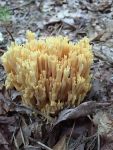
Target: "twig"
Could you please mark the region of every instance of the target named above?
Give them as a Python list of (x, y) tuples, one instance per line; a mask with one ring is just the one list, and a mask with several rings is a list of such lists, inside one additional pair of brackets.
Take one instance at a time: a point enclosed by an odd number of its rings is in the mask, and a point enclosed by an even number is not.
[(50, 35), (52, 36), (55, 32), (55, 35), (57, 30), (61, 25), (61, 23), (59, 26), (59, 23), (56, 27), (55, 25), (55, 28), (51, 33)]
[(28, 150), (29, 148), (32, 149), (38, 149), (39, 150), (39, 147), (34, 146), (30, 145), (26, 145), (28, 146), (23, 146), (25, 147), (23, 148)]
[(12, 34), (11, 33), (8, 29), (6, 25), (5, 28), (7, 32), (11, 38), (12, 41), (14, 42), (15, 41)]
[(100, 150), (100, 136), (98, 131), (98, 146), (97, 150)]
[(63, 25), (62, 23), (57, 33), (57, 35), (61, 34), (61, 31), (63, 27)]
[(29, 137), (29, 138), (31, 141), (36, 143), (47, 150), (54, 150), (52, 149), (39, 141), (34, 140), (33, 138)]
[(96, 135), (88, 147), (87, 150), (89, 150), (92, 145), (95, 141), (97, 137)]
[(19, 147), (16, 139), (14, 135), (14, 142), (15, 146), (17, 149), (18, 150), (19, 150)]
[(67, 146), (68, 146), (73, 132), (75, 126), (75, 122), (74, 121), (72, 128), (69, 138), (67, 142)]
[(53, 150), (44, 144), (38, 141), (37, 144), (38, 144), (44, 148), (46, 148), (48, 150)]
[(86, 136), (84, 140), (83, 138), (83, 142), (82, 140), (81, 144), (85, 142), (85, 143), (92, 139), (92, 138), (97, 137), (97, 133), (94, 134), (94, 135), (87, 137)]
[(22, 128), (20, 126), (20, 131), (22, 139), (24, 146), (26, 145), (25, 142), (24, 136), (23, 133)]
[(12, 143), (15, 137), (15, 136), (17, 129), (15, 129), (12, 135), (10, 142)]

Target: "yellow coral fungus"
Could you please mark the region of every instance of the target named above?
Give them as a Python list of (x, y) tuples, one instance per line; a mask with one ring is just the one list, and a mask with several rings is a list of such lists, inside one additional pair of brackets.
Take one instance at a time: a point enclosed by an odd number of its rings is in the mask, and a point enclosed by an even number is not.
[(5, 69), (7, 73), (7, 78), (5, 84), (8, 89), (14, 87), (21, 92), (23, 102), (28, 105), (35, 106), (43, 112), (47, 113), (53, 113), (65, 107), (70, 106), (74, 106), (80, 104), (84, 98), (86, 94), (90, 88), (90, 78), (91, 80), (90, 71), (90, 67), (93, 61), (93, 57), (90, 44), (88, 39), (84, 38), (76, 44), (72, 44), (67, 37), (58, 36), (54, 37), (48, 37), (44, 39), (35, 40), (35, 34), (29, 31), (28, 31), (26, 36), (28, 41), (23, 45), (19, 45), (16, 43), (11, 44), (6, 53), (2, 57), (2, 61)]

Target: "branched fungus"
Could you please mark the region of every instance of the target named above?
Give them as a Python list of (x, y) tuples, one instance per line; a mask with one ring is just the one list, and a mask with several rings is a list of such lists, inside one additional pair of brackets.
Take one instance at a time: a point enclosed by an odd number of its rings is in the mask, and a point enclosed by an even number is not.
[(59, 110), (65, 107), (79, 105), (82, 101), (87, 93), (91, 86), (90, 81), (91, 80), (90, 69), (93, 59), (92, 50), (88, 38), (84, 38), (74, 45), (67, 37), (59, 36), (53, 37), (49, 37), (42, 39), (36, 40), (35, 34), (30, 31), (27, 31), (27, 38), (26, 43), (22, 45), (18, 45), (17, 43), (12, 43), (7, 52), (2, 56), (2, 60), (4, 68), (7, 73), (7, 78), (5, 84), (7, 89), (15, 87), (17, 91), (20, 91), (22, 95), (22, 99), (25, 104), (36, 107), (40, 110), (45, 113), (54, 113)]

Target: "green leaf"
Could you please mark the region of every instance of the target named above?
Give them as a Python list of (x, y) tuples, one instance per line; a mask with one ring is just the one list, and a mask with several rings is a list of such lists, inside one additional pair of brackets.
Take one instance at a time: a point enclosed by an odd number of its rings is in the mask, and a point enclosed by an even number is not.
[(10, 20), (11, 16), (10, 10), (5, 6), (4, 7), (0, 6), (0, 21), (3, 22), (8, 22)]

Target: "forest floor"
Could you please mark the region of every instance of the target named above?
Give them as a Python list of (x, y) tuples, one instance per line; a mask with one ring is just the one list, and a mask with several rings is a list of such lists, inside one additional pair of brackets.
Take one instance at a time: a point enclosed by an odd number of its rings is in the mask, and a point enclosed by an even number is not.
[[(55, 118), (50, 123), (45, 116), (36, 110), (27, 107), (20, 103), (20, 93), (15, 90), (5, 90), (4, 83), (6, 78), (6, 74), (0, 61), (0, 150), (39, 150), (43, 149), (50, 150), (113, 150), (113, 79), (113, 1), (111, 0), (63, 0), (0, 0), (0, 7), (7, 7), (10, 12), (10, 18), (6, 21), (0, 20), (0, 57), (7, 49), (8, 45), (14, 40), (21, 44), (25, 42), (25, 34), (28, 29), (36, 33), (37, 38), (41, 36), (56, 35), (61, 35), (68, 36), (71, 41), (76, 42), (85, 36), (89, 38), (93, 48), (94, 60), (91, 70), (92, 74), (92, 87), (86, 98), (84, 103), (74, 109), (67, 115), (67, 111)], [(71, 117), (73, 112), (75, 114), (73, 119), (70, 119), (69, 114)], [(2, 14), (0, 9), (0, 16)]]

